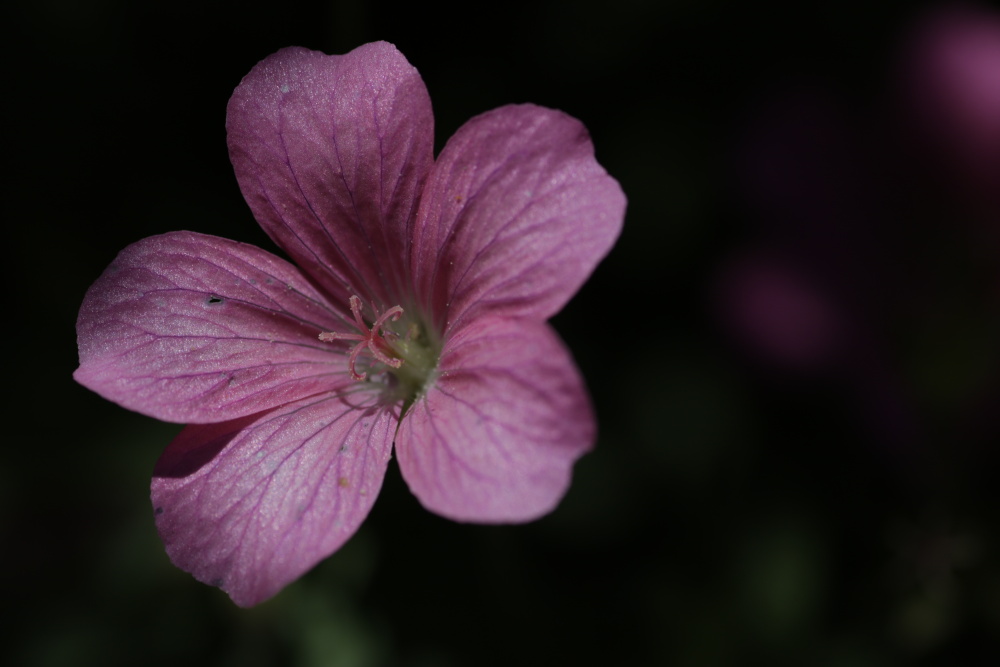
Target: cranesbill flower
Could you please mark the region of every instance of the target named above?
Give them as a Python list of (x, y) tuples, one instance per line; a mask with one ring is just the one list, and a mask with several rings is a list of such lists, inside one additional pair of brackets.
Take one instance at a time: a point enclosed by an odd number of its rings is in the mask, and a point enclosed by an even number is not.
[(420, 75), (392, 45), (374, 42), (339, 57), (291, 47), (261, 61), (236, 88), (227, 110), (228, 146), (239, 184), (260, 225), (295, 264), (256, 247), (188, 231), (147, 238), (124, 249), (88, 292), (78, 317), (79, 382), (124, 407), (185, 426), (155, 466), (151, 497), (157, 526), (172, 562), (247, 607), (268, 598), (341, 546), (358, 529), (379, 491), (393, 448), (408, 486), (427, 509), (454, 520), (491, 523), (530, 521), (551, 511), (568, 488), (572, 464), (595, 442), (595, 423), (584, 385), (571, 357), (546, 321), (578, 290), (620, 233), (626, 200), (617, 183), (596, 163), (588, 133), (578, 121), (558, 111), (530, 105), (505, 106), (469, 120), (433, 160), (433, 119), (429, 97)]

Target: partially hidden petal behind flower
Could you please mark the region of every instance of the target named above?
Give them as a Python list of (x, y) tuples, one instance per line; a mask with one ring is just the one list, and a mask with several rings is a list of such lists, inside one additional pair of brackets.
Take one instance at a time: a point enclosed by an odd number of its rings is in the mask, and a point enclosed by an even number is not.
[(586, 280), (620, 234), (626, 200), (617, 182), (596, 162), (590, 137), (581, 122), (559, 111), (528, 105), (502, 107), (469, 120), (449, 141), (434, 166), (421, 203), (414, 232), (413, 263), (417, 294), (423, 295), (439, 326), (446, 331), (484, 310), (501, 317), (525, 316), (546, 319), (559, 310)]
[(380, 489), (390, 455), (396, 418), (390, 409), (378, 405), (369, 393), (352, 396), (328, 396), (310, 398), (258, 415), (220, 424), (188, 426), (171, 444), (156, 465), (151, 494), (159, 534), (173, 563), (206, 583), (220, 587), (240, 606), (252, 606), (270, 597), (341, 546), (354, 533), (368, 513)]
[(429, 97), (420, 75), (392, 45), (377, 41), (336, 57), (300, 48), (286, 48), (258, 63), (235, 90), (227, 109), (227, 132), (230, 155), (242, 192), (264, 230), (335, 299), (345, 303), (352, 294), (397, 304), (405, 285), (413, 214), (433, 157), (433, 117)]
[(567, 350), (548, 325), (533, 321), (485, 319), (461, 330), (448, 342), (440, 361), (440, 374), (422, 397), (415, 401), (402, 420), (395, 444), (401, 471), (410, 488), (427, 509), (451, 519), (482, 522), (521, 522), (537, 518), (553, 510), (569, 486), (572, 463), (592, 447), (596, 429), (592, 410), (580, 376)]
[(339, 317), (293, 265), (254, 246), (190, 232), (177, 232), (142, 240), (124, 249), (88, 291), (77, 320), (80, 367), (73, 376), (83, 385), (127, 408), (167, 421), (198, 423), (224, 421), (269, 409), (292, 400), (350, 384), (344, 352), (316, 339), (319, 332), (341, 326)]

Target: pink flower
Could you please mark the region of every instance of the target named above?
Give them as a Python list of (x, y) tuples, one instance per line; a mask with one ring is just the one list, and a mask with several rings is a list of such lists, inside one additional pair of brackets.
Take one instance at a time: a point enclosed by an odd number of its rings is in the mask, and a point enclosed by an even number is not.
[(291, 47), (260, 62), (237, 87), (227, 109), (229, 151), (242, 192), (262, 227), (296, 264), (249, 245), (191, 232), (177, 232), (145, 239), (125, 249), (87, 292), (77, 324), (81, 364), (74, 378), (111, 401), (159, 419), (189, 424), (158, 460), (151, 487), (157, 527), (173, 562), (204, 582), (221, 587), (242, 607), (270, 597), (339, 547), (355, 532), (376, 500), (394, 444), (401, 471), (411, 490), (428, 510), (456, 520), (490, 523), (530, 521), (551, 511), (568, 488), (572, 464), (595, 442), (595, 424), (585, 387), (567, 350), (546, 322), (577, 291), (619, 235), (626, 201), (617, 183), (597, 164), (585, 127), (561, 112), (529, 105), (503, 107), (471, 119), (451, 138), (435, 162), (432, 153), (433, 118), (428, 93), (417, 71), (388, 43), (371, 43), (339, 57)]
[(1000, 17), (997, 13), (972, 7), (949, 6), (935, 9), (927, 13), (911, 31), (906, 49), (902, 53), (902, 85), (906, 95), (903, 102), (931, 152), (925, 159), (955, 171), (951, 176), (966, 191), (977, 192), (996, 203), (1000, 182)]

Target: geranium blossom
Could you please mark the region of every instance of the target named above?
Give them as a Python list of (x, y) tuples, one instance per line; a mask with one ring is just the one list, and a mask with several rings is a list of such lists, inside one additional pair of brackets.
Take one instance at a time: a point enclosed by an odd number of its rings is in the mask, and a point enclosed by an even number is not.
[(88, 292), (78, 318), (79, 382), (127, 408), (167, 421), (188, 424), (157, 462), (151, 486), (156, 524), (172, 561), (202, 581), (222, 588), (242, 607), (267, 599), (343, 544), (358, 529), (379, 491), (394, 444), (402, 476), (421, 503), (431, 511), (462, 522), (524, 522), (551, 512), (568, 488), (572, 464), (594, 444), (595, 424), (584, 385), (568, 352), (546, 322), (580, 287), (619, 235), (626, 201), (617, 183), (596, 163), (586, 128), (562, 112), (529, 105), (503, 107), (471, 119), (433, 160), (433, 119), (429, 97), (420, 75), (392, 45), (373, 42), (340, 57), (290, 47), (260, 62), (236, 88), (227, 110), (228, 145), (239, 185), (258, 222), (294, 264), (256, 247), (188, 231), (147, 238), (125, 248)]

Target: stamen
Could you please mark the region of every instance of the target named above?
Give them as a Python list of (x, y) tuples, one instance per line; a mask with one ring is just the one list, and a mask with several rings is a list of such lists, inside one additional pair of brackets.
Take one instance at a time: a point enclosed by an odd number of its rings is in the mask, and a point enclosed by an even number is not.
[[(393, 332), (385, 332), (380, 335), (379, 330), (389, 321), (397, 321), (404, 310), (398, 305), (390, 308), (377, 317), (370, 329), (365, 323), (362, 316), (362, 307), (360, 298), (352, 295), (349, 300), (351, 310), (361, 334), (330, 332), (323, 332), (319, 334), (319, 340), (326, 342), (341, 340), (359, 341), (351, 350), (348, 361), (350, 372), (353, 379), (357, 381), (364, 380), (368, 374), (364, 372), (359, 373), (356, 368), (357, 361), (362, 351), (367, 348), (375, 359), (382, 363), (395, 368), (401, 368), (403, 361), (395, 356), (388, 356), (395, 354), (385, 337), (396, 337)], [(378, 310), (373, 303), (373, 310), (377, 315)]]

